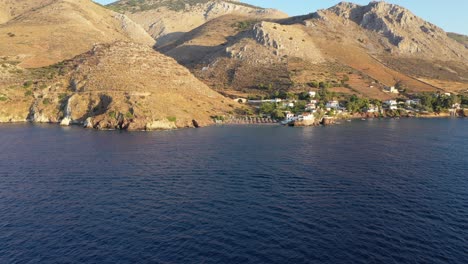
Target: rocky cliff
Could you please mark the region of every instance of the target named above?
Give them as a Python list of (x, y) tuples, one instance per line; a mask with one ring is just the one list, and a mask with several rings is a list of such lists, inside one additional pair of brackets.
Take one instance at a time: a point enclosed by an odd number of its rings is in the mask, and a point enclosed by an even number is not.
[(418, 17), (407, 9), (400, 6), (380, 1), (378, 2), (372, 2), (368, 5), (364, 6), (343, 2), (327, 10), (322, 10), (317, 13), (317, 17), (326, 20), (332, 20), (335, 18), (330, 16), (331, 13), (343, 19), (343, 24), (355, 23), (364, 29), (379, 34), (381, 40), (385, 40), (384, 46), (392, 52), (404, 55), (412, 55), (434, 59), (434, 58), (448, 60), (468, 59), (466, 52), (460, 45), (447, 36), (447, 33), (440, 28)]

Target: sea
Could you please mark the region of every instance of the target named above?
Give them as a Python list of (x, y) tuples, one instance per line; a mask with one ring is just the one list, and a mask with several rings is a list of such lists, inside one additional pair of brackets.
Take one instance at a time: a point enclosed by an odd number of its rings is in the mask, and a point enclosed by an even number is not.
[(0, 263), (326, 263), (468, 263), (468, 119), (444, 119), (356, 120), (333, 126), (293, 128), (273, 125), (242, 126), (214, 126), (205, 128), (152, 132), (99, 131), (53, 125), (9, 124), (0, 125)]

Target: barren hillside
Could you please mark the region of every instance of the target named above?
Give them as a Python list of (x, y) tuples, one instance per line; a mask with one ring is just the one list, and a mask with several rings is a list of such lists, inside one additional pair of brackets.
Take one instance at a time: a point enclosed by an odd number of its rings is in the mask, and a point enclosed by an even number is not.
[(157, 41), (157, 45), (165, 45), (178, 39), (182, 34), (191, 30), (215, 18), (228, 14), (248, 16), (254, 18), (260, 19), (275, 18), (283, 18), (288, 16), (277, 10), (260, 8), (255, 6), (248, 5), (238, 1), (218, 0), (142, 0), (138, 1), (126, 0), (122, 0), (111, 4), (108, 7), (116, 11), (124, 13), (137, 23), (143, 26)]
[(464, 45), (466, 49), (467, 48), (468, 50), (468, 36), (460, 34), (454, 33), (447, 33), (448, 36), (453, 39)]
[(132, 41), (149, 45), (153, 45), (154, 41), (142, 28), (123, 15), (113, 12), (94, 3), (90, 0), (57, 0), (53, 1), (19, 0), (2, 0), (4, 13), (8, 13), (8, 21), (0, 25), (0, 57), (6, 57), (10, 60), (21, 62), (21, 66), (28, 67), (39, 67), (53, 64), (65, 59), (69, 59), (88, 50), (96, 43), (107, 43), (122, 40)]
[(0, 74), (0, 121), (5, 122), (17, 121), (50, 122), (76, 123), (100, 129), (118, 129), (141, 130), (168, 129), (208, 125), (213, 122), (212, 116), (223, 115), (235, 108), (234, 103), (227, 103), (223, 97), (198, 80), (186, 69), (178, 64), (172, 59), (154, 51), (145, 45), (122, 42), (94, 46), (91, 50), (68, 61), (48, 67), (26, 70), (7, 62), (2, 63)]

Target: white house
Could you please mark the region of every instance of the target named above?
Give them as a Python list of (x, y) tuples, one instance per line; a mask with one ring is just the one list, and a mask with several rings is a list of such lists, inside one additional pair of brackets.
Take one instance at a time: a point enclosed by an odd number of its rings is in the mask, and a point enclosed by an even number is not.
[(315, 98), (316, 96), (316, 92), (314, 91), (309, 91), (308, 93), (310, 98)]
[(368, 113), (374, 113), (378, 112), (378, 107), (374, 106), (376, 105), (370, 104), (366, 109), (365, 107), (365, 112)]
[(405, 103), (405, 104), (409, 106), (414, 105), (419, 105), (421, 104), (421, 100), (419, 99), (408, 99), (410, 100), (406, 100)]
[(326, 106), (324, 107), (328, 108), (331, 108), (336, 109), (340, 107), (339, 102), (335, 100), (333, 101), (331, 101), (327, 102)]
[(285, 114), (285, 118), (286, 120), (290, 120), (294, 118), (294, 114), (289, 111), (285, 111), (284, 114)]
[(397, 94), (399, 94), (398, 88), (397, 90), (394, 86), (390, 86), (392, 87), (384, 87), (384, 92), (392, 93)]
[(316, 107), (317, 109), (316, 104), (312, 103), (308, 103), (310, 104), (307, 104), (305, 110), (309, 111), (312, 110), (316, 109)]
[(391, 110), (397, 110), (398, 108), (398, 104), (396, 100), (388, 100), (384, 101), (384, 104), (388, 106), (387, 107)]

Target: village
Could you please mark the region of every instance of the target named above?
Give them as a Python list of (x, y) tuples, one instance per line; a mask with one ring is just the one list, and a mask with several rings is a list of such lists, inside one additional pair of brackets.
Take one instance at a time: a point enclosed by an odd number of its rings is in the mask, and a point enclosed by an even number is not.
[(337, 95), (333, 93), (329, 93), (326, 89), (321, 89), (317, 91), (309, 91), (296, 94), (288, 94), (282, 98), (247, 99), (239, 98), (234, 100), (250, 106), (255, 109), (258, 117), (273, 120), (283, 125), (294, 126), (305, 126), (328, 125), (333, 124), (342, 120), (350, 121), (356, 119), (382, 118), (387, 117), (393, 118), (408, 117), (437, 116), (441, 115), (446, 116), (452, 116), (463, 115), (463, 109), (468, 104), (466, 96), (457, 95), (449, 93), (424, 93), (408, 95), (402, 95), (399, 90), (393, 87), (384, 87), (384, 92), (394, 95), (394, 99), (391, 99), (382, 101), (374, 99), (362, 98), (355, 95), (349, 96)]

